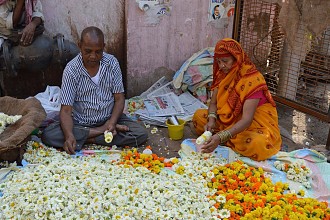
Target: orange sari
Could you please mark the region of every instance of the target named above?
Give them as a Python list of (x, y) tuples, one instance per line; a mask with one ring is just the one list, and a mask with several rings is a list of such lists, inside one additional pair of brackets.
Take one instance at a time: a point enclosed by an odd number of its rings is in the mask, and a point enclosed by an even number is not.
[[(242, 49), (239, 43), (232, 39), (227, 38), (218, 42), (215, 48), (215, 59), (223, 53), (229, 53), (237, 60), (227, 75), (219, 69), (218, 64), (214, 59), (213, 70), (213, 81), (211, 89), (218, 88), (217, 103), (217, 115), (218, 117), (215, 130), (216, 132), (228, 129), (240, 120), (242, 115), (243, 104), (248, 97), (258, 91), (262, 91), (268, 102), (257, 107), (252, 124), (247, 129), (231, 138), (225, 145), (231, 148), (236, 152), (242, 155), (258, 161), (266, 159), (277, 153), (280, 149), (282, 141), (278, 124), (278, 117), (275, 103), (269, 91), (264, 78), (247, 56)], [(193, 121), (196, 131), (200, 136), (204, 131), (204, 126), (207, 122), (208, 109), (199, 109), (194, 113)]]

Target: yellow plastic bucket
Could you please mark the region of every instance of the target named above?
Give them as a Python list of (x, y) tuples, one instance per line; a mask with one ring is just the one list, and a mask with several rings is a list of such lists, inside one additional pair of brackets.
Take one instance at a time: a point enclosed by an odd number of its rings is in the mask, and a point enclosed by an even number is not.
[(173, 140), (179, 140), (183, 138), (184, 132), (184, 126), (186, 122), (182, 119), (178, 119), (179, 123), (179, 125), (174, 125), (170, 123), (169, 124), (169, 120), (166, 120), (166, 124), (168, 127), (168, 131), (169, 137)]

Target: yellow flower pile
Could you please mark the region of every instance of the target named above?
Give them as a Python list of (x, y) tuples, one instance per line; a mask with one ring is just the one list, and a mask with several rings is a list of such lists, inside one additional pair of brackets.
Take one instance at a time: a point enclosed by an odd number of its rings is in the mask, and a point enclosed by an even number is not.
[[(205, 173), (201, 174), (208, 180), (208, 187), (216, 192), (213, 196), (223, 195), (226, 199), (226, 203), (221, 207), (220, 203), (218, 208), (224, 208), (230, 210), (231, 212), (229, 219), (239, 219), (243, 220), (254, 219), (282, 219), (286, 220), (299, 219), (330, 219), (330, 211), (327, 202), (320, 202), (312, 198), (302, 198), (297, 196), (297, 194), (287, 193), (288, 188), (289, 190), (288, 184), (283, 184), (282, 182), (272, 183), (271, 179), (265, 177), (264, 172), (262, 168), (252, 168), (240, 161), (237, 161), (232, 163), (217, 167), (211, 170), (211, 174)], [(304, 193), (303, 191), (299, 193), (302, 197)]]

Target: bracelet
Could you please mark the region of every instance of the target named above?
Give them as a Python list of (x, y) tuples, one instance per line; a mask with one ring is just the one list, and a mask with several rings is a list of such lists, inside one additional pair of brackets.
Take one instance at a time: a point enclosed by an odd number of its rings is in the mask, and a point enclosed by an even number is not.
[(210, 112), (207, 117), (208, 120), (211, 116), (212, 117), (216, 119), (217, 119), (217, 114), (214, 112)]
[(217, 133), (218, 137), (219, 135), (220, 140), (220, 144), (223, 143), (227, 142), (231, 137), (232, 139), (232, 137), (231, 133), (227, 130), (223, 130), (223, 131)]

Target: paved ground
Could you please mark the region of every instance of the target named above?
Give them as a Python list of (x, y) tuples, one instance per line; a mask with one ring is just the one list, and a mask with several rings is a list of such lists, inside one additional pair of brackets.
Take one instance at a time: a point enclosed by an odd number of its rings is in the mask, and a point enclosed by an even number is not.
[(185, 124), (184, 131), (184, 135), (182, 139), (180, 140), (176, 140), (176, 141), (169, 138), (168, 132), (168, 128), (161, 127), (157, 127), (158, 131), (154, 134), (150, 133), (155, 127), (156, 126), (151, 126), (147, 129), (149, 133), (149, 138), (145, 146), (150, 145), (152, 148), (154, 153), (158, 154), (159, 156), (163, 156), (167, 158), (174, 157), (178, 157), (178, 152), (180, 149), (181, 142), (185, 139), (195, 138), (199, 137), (194, 133), (192, 126), (192, 124), (193, 123), (189, 122)]

